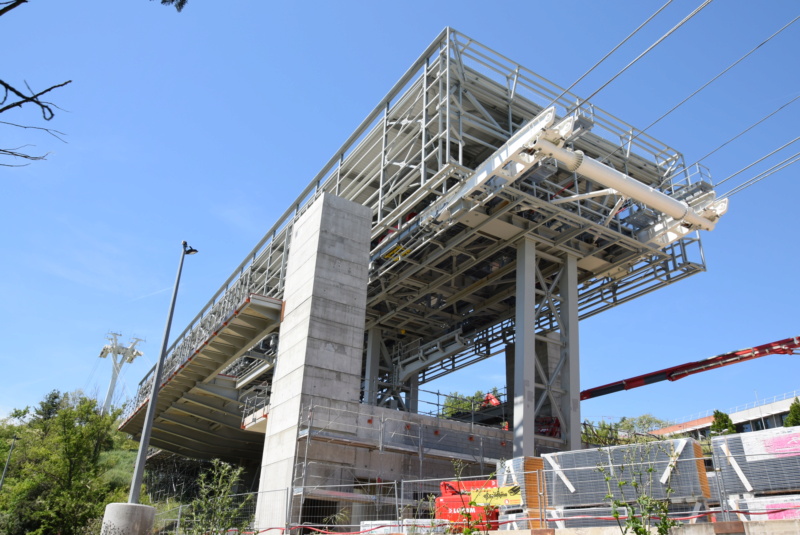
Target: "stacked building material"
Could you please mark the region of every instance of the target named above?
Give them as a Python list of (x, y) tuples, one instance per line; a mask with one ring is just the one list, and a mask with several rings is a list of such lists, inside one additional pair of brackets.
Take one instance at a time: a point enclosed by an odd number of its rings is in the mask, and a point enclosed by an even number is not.
[(440, 519), (404, 519), (402, 522), (403, 528), (402, 533), (405, 535), (438, 535), (451, 533), (451, 529), (449, 521)]
[(780, 493), (787, 494), (800, 492), (800, 427), (789, 427), (722, 436), (712, 438), (714, 465), (720, 472), (722, 486), (729, 495), (749, 493)]
[(738, 510), (743, 510), (747, 511), (751, 521), (764, 520), (775, 520), (800, 519), (800, 495), (781, 495), (742, 499), (736, 504)]
[[(569, 528), (605, 527), (610, 526), (617, 527), (620, 523), (624, 525), (626, 512), (623, 508), (618, 511), (621, 518), (618, 522), (613, 516), (613, 511), (611, 507), (596, 507), (561, 509), (550, 510), (548, 513), (549, 527), (558, 529)], [(697, 504), (671, 504), (669, 510), (670, 518), (686, 518), (685, 523), (706, 523), (710, 521), (707, 516), (698, 515), (705, 507), (698, 502)], [(651, 524), (655, 524), (657, 520), (653, 519)]]
[[(604, 448), (544, 454), (543, 458), (546, 462), (546, 483), (549, 500), (548, 505), (555, 507), (601, 507), (608, 504), (611, 498), (625, 502), (635, 501), (637, 493), (645, 493), (652, 498), (691, 503), (708, 499), (711, 495), (702, 458), (701, 445), (692, 439), (674, 439), (670, 440)], [(635, 479), (640, 489), (636, 491), (631, 484)], [(629, 484), (619, 485), (622, 480)]]
[(544, 465), (543, 459), (536, 457), (519, 457), (497, 463), (497, 479), (499, 488), (505, 488), (518, 489), (520, 499), (515, 503), (500, 504), (500, 529), (530, 529), (546, 527), (546, 523), (544, 519), (547, 502), (547, 496), (544, 482), (541, 476)]

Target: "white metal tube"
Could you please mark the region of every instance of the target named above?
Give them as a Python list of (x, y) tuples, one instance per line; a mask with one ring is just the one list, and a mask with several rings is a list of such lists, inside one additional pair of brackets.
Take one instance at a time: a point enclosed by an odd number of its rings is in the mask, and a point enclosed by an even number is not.
[(710, 231), (714, 229), (715, 223), (706, 218), (699, 215), (684, 202), (673, 198), (593, 159), (585, 156), (582, 152), (563, 149), (548, 141), (540, 136), (531, 147), (541, 151), (545, 155), (550, 156), (563, 163), (569, 171), (575, 172), (590, 179), (615, 190), (677, 220), (681, 220), (701, 229)]

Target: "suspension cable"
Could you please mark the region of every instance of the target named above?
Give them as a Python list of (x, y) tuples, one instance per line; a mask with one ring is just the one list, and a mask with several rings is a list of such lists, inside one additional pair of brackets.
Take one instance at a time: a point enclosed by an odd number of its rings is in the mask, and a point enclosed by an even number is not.
[(799, 94), (781, 106), (748, 127), (733, 137), (729, 139), (711, 151), (700, 158), (690, 165), (686, 166), (688, 169), (696, 165), (712, 155), (716, 152), (743, 135), (752, 129), (779, 112), (800, 98), (800, 94)]
[(740, 192), (749, 187), (773, 174), (782, 170), (791, 165), (800, 161), (800, 152), (798, 152), (786, 159), (754, 177), (735, 187), (731, 190), (720, 196), (720, 199), (727, 198), (735, 194)]
[(658, 123), (692, 98), (745, 59), (786, 29), (800, 19), (800, 14), (793, 19), (738, 59), (685, 98), (639, 132), (635, 138)]
[(626, 37), (607, 53), (588, 70), (563, 91), (547, 105), (544, 109), (548, 108), (559, 101), (559, 100), (599, 66), (629, 40), (650, 22), (675, 0), (669, 0), (642, 23)]
[[(632, 143), (648, 130), (673, 112), (726, 73), (790, 26), (800, 19), (800, 14), (776, 31), (767, 38), (709, 80), (696, 90), (658, 118), (632, 136), (628, 143)], [(799, 98), (799, 95), (788, 102), (744, 131), (722, 145), (693, 164), (684, 167), (688, 168), (695, 165), (726, 144), (737, 138), (753, 127), (767, 119)], [(603, 160), (611, 156), (620, 151), (623, 147), (621, 146), (605, 155), (602, 159)]]
[(800, 135), (791, 141), (785, 144), (762, 157), (748, 165), (736, 172), (730, 175), (716, 184), (717, 187), (722, 184), (726, 182), (732, 178), (738, 175), (769, 157), (796, 142), (800, 139)]
[(567, 115), (580, 107), (599, 93), (652, 50), (700, 12), (703, 9), (709, 5), (712, 0), (704, 0), (702, 4), (696, 8), (688, 15), (640, 54), (590, 95), (582, 100), (569, 110), (567, 111)]

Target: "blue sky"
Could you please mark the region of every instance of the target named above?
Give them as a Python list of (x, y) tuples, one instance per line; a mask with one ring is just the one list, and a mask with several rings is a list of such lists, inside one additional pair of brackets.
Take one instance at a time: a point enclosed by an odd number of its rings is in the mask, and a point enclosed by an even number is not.
[[(182, 239), (201, 251), (186, 261), (173, 332), (179, 333), (277, 218), (442, 28), (449, 25), (558, 84), (568, 86), (665, 2), (641, 1), (484, 2), (288, 2), (191, 0), (183, 13), (146, 0), (64, 2), (36, 0), (0, 18), (0, 79), (40, 89), (71, 79), (73, 83), (50, 96), (61, 109), (47, 126), (65, 133), (66, 144), (34, 131), (0, 127), (3, 148), (30, 144), (29, 152), (51, 152), (47, 160), (19, 168), (0, 167), (2, 240), (0, 327), (0, 414), (38, 402), (48, 391), (81, 389), (103, 396), (111, 373), (110, 363), (97, 358), (109, 330), (146, 339), (143, 357), (124, 372), (122, 383), (130, 394), (157, 355)], [(703, 241), (709, 271), (581, 323), (582, 386), (586, 388), (731, 350), (799, 335), (797, 217), (800, 167), (793, 166), (732, 197), (730, 211)], [(594, 98), (593, 103), (635, 126), (645, 126), (800, 13), (797, 1), (717, 0)], [(800, 72), (795, 68), (800, 42), (798, 22), (648, 132), (682, 152), (690, 163), (800, 93)], [(773, 356), (692, 377), (583, 402), (583, 416), (594, 420), (646, 413), (671, 420), (713, 408), (723, 409), (800, 388), (798, 357)], [(797, 136), (800, 100), (705, 161), (716, 181), (724, 178)], [(660, 16), (573, 90), (588, 96), (701, 2), (675, 0)], [(502, 368), (491, 362), (433, 387), (468, 392), (504, 384)], [(723, 186), (735, 185), (797, 152), (797, 143)], [(32, 108), (2, 114), (1, 120), (45, 127)]]

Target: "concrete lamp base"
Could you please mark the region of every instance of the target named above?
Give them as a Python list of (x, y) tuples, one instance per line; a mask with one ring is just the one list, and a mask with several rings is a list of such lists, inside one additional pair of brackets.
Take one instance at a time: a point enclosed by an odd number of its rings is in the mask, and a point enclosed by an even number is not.
[(127, 503), (111, 503), (106, 506), (105, 512), (102, 524), (101, 535), (146, 535), (151, 533), (154, 522), (155, 514), (155, 508), (151, 506)]

